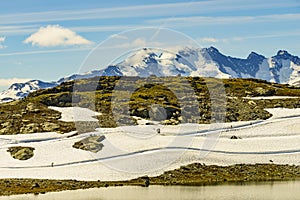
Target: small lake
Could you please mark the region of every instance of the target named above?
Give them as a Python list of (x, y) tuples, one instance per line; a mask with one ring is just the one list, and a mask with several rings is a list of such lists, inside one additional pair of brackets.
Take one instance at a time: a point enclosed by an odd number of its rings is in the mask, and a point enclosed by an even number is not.
[(27, 200), (31, 199), (38, 200), (109, 200), (155, 200), (159, 199), (166, 200), (221, 200), (252, 200), (256, 199), (271, 200), (279, 200), (286, 199), (293, 200), (300, 199), (300, 181), (291, 181), (287, 182), (273, 182), (252, 184), (240, 185), (228, 185), (206, 186), (150, 186), (149, 188), (125, 186), (123, 187), (113, 187), (82, 190), (57, 192), (35, 195), (32, 194), (28, 195), (19, 195), (7, 197), (0, 197), (0, 200)]

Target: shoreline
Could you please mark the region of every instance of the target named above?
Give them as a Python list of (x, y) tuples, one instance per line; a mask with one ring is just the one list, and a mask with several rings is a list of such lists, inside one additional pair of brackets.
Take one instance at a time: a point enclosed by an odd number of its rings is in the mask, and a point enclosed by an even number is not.
[(67, 180), (37, 179), (0, 179), (0, 196), (6, 196), (24, 194), (44, 194), (48, 192), (57, 192), (69, 190), (85, 189), (116, 186), (138, 186), (147, 187), (150, 185), (162, 185), (169, 186), (174, 185), (197, 186), (219, 185), (226, 184), (239, 184), (276, 181), (291, 181), (300, 180), (300, 166), (290, 165), (266, 164), (239, 164), (227, 166), (207, 165), (198, 163), (194, 163), (189, 165), (183, 166), (177, 169), (165, 172), (159, 176), (151, 177), (145, 176), (130, 180), (118, 181), (89, 181)]

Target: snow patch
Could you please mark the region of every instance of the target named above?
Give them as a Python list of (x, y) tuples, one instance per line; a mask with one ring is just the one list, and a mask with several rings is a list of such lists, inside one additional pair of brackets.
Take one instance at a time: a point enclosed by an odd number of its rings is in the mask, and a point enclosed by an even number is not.
[(264, 109), (269, 112), (273, 115), (272, 118), (272, 119), (281, 118), (287, 117), (300, 116), (300, 109), (298, 108), (294, 109), (282, 108), (271, 108), (267, 109)]
[(262, 63), (259, 64), (259, 69), (257, 73), (255, 74), (255, 78), (265, 80), (271, 80), (272, 78), (270, 70), (270, 65), (269, 67), (268, 59), (264, 59)]
[(82, 121), (94, 121), (98, 122), (98, 119), (94, 118), (98, 115), (101, 115), (101, 113), (96, 112), (86, 108), (76, 107), (59, 107), (49, 106), (49, 109), (52, 109), (61, 112), (62, 118), (59, 120), (67, 122)]
[(256, 97), (243, 97), (244, 99), (255, 100), (264, 100), (279, 99), (289, 99), (298, 98), (300, 97), (290, 96), (260, 96)]
[(292, 75), (293, 69), (291, 67), (291, 63), (293, 63), (289, 60), (281, 60), (281, 65), (282, 65), (279, 71), (279, 82), (282, 83), (288, 83), (290, 79), (291, 73)]

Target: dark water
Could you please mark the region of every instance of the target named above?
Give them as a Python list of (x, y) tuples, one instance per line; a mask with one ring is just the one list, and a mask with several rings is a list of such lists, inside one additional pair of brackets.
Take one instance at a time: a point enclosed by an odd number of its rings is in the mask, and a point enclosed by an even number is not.
[(166, 200), (197, 200), (201, 199), (210, 200), (252, 200), (256, 199), (269, 200), (282, 200), (286, 199), (293, 200), (300, 199), (300, 181), (292, 181), (288, 182), (281, 182), (265, 183), (241, 185), (230, 185), (208, 186), (195, 187), (187, 186), (150, 186), (149, 188), (137, 187), (114, 187), (94, 189), (50, 193), (37, 195), (24, 195), (5, 197), (0, 197), (0, 200), (25, 200), (29, 199), (40, 200), (155, 200), (159, 199)]

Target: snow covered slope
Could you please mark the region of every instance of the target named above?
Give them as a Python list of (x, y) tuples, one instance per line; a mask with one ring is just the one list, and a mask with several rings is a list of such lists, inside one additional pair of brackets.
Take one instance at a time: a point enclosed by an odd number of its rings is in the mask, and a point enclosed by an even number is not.
[(25, 97), (30, 93), (37, 90), (42, 89), (51, 88), (57, 86), (57, 83), (53, 82), (45, 82), (38, 80), (30, 80), (30, 81), (23, 83), (15, 83), (12, 85), (6, 90), (0, 93), (0, 103), (8, 102), (14, 100), (20, 99)]
[(131, 76), (135, 76), (146, 77), (151, 75), (160, 76), (175, 76), (179, 75), (186, 76), (200, 76), (209, 77), (224, 78), (228, 78), (231, 76), (219, 70), (217, 63), (211, 60), (209, 56), (205, 54), (206, 49), (195, 49), (184, 47), (176, 52), (158, 52), (157, 50), (146, 48), (140, 50), (123, 61), (115, 65), (110, 66), (103, 70), (103, 75), (114, 76), (112, 75)]
[[(93, 132), (76, 135), (72, 132), (64, 134), (48, 133), (42, 133), (15, 135), (1, 135), (0, 140), (1, 147), (0, 152), (0, 178), (71, 179), (97, 181), (109, 181), (127, 180), (147, 175), (154, 176), (162, 174), (166, 171), (178, 168), (181, 166), (193, 163), (203, 163), (207, 165), (219, 165), (223, 166), (239, 164), (271, 163), (270, 160), (276, 164), (300, 165), (300, 137), (299, 133), (300, 123), (300, 109), (288, 109), (276, 108), (267, 110), (275, 116), (265, 121), (248, 121), (219, 124), (219, 130), (211, 124), (185, 124), (164, 126), (159, 124), (152, 125), (125, 126), (114, 128), (99, 128)], [(103, 150), (93, 153), (72, 147), (74, 143), (91, 136), (105, 136)], [(13, 159), (7, 151), (8, 148), (14, 146), (27, 146), (35, 148), (33, 158), (23, 161)], [(93, 111), (79, 110), (84, 115), (88, 115)], [(63, 115), (70, 115), (69, 110), (61, 110)], [(233, 140), (229, 138), (234, 135), (242, 139)], [(161, 129), (161, 134), (156, 133), (157, 128)], [(214, 145), (208, 148), (207, 141)]]

